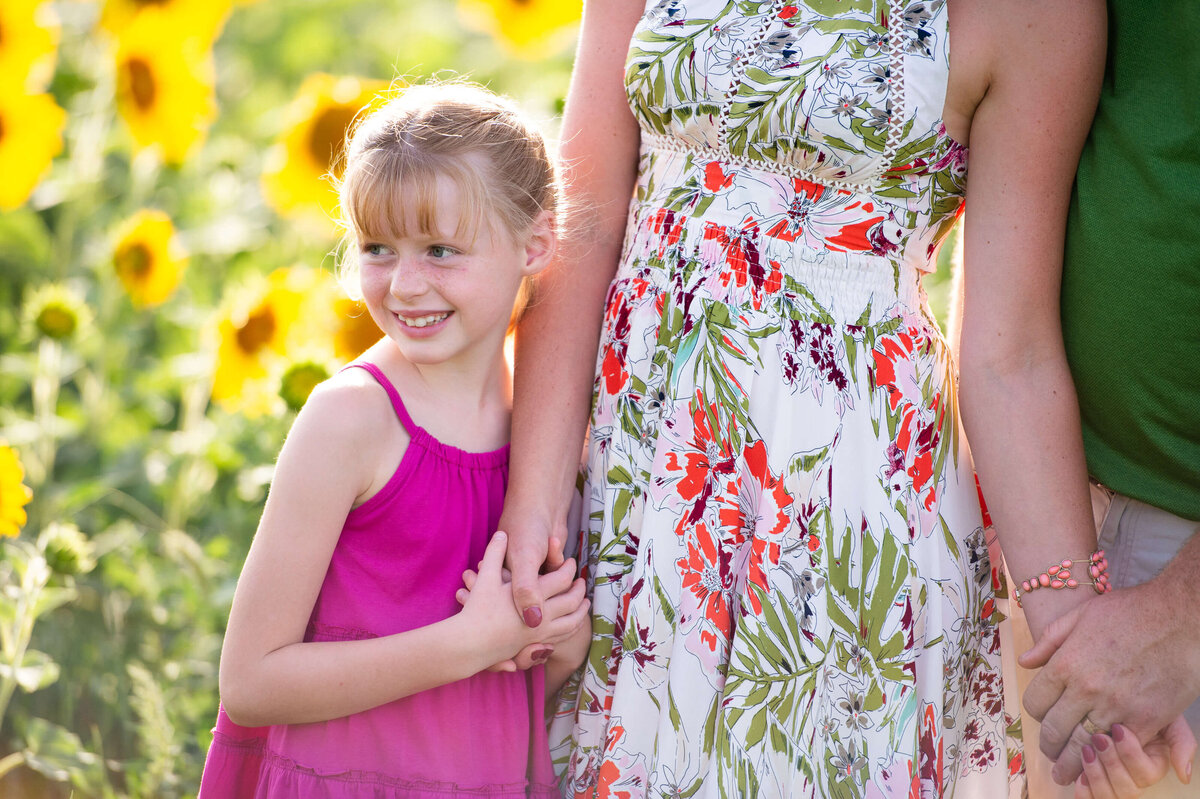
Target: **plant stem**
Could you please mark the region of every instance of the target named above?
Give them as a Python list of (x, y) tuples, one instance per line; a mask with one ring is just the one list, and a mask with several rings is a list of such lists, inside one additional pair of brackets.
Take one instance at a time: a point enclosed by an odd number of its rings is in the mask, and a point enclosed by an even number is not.
[(23, 752), (13, 752), (0, 760), (0, 779), (8, 772), (19, 766), (24, 764), (25, 760), (25, 756)]

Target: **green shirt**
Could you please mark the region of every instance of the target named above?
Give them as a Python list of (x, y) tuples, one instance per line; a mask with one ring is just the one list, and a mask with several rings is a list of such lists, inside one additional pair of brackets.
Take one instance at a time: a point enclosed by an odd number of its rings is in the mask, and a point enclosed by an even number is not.
[(1079, 397), (1088, 465), (1093, 477), (1115, 490), (1188, 519), (1200, 520), (1200, 88), (1200, 3), (1195, 0), (1109, 0), (1109, 55), (1098, 112), (1080, 161), (1069, 217), (1062, 295), (1064, 338)]

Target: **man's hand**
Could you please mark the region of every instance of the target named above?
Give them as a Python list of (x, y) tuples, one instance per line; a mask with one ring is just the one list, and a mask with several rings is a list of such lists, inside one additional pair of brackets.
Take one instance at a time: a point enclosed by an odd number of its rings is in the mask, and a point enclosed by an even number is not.
[[(1092, 738), (1080, 725), (1086, 716), (1098, 728), (1109, 729), (1117, 722), (1147, 743), (1170, 725), (1200, 694), (1200, 679), (1196, 665), (1200, 660), (1200, 640), (1192, 606), (1184, 604), (1173, 582), (1160, 578), (1098, 597), (1055, 620), (1034, 647), (1019, 658), (1021, 667), (1042, 669), (1028, 687), (1022, 700), (1027, 711), (1041, 722), (1040, 750), (1055, 763), (1052, 775), (1058, 784), (1068, 785), (1082, 773), (1082, 751)], [(1171, 746), (1171, 759), (1177, 770), (1188, 768), (1196, 746), (1194, 740)]]

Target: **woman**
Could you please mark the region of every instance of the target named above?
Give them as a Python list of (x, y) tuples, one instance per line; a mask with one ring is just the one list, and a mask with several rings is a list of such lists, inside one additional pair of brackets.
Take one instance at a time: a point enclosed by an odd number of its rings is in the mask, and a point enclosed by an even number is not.
[[(588, 4), (563, 132), (576, 226), (520, 330), (510, 483), (500, 527), (508, 532), (515, 591), (528, 624), (538, 624), (535, 568), (565, 540), (579, 447), (591, 407), (580, 543), (596, 615), (590, 659), (556, 724), (566, 788), (580, 794), (858, 797), (1020, 795), (1023, 778), (1000, 654), (1005, 596), (984, 533), (971, 463), (982, 477), (1011, 572), (1020, 578), (1095, 549), (1072, 385), (1062, 353), (1057, 298), (1063, 225), (1074, 167), (1096, 100), (1105, 40), (1100, 0), (1010, 4), (955, 2), (614, 0)], [(952, 360), (919, 286), (966, 199), (970, 205), (960, 394)], [(1035, 592), (1025, 604), (1034, 633), (1094, 594), (1089, 589)], [(975, 460), (959, 430), (959, 408)]]

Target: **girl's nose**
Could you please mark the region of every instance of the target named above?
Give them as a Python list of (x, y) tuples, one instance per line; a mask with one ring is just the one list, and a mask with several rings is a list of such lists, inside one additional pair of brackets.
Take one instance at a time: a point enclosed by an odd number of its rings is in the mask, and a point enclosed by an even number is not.
[(393, 271), (390, 289), (391, 294), (398, 299), (406, 299), (419, 296), (427, 290), (427, 283), (421, 266), (408, 262), (399, 262)]

